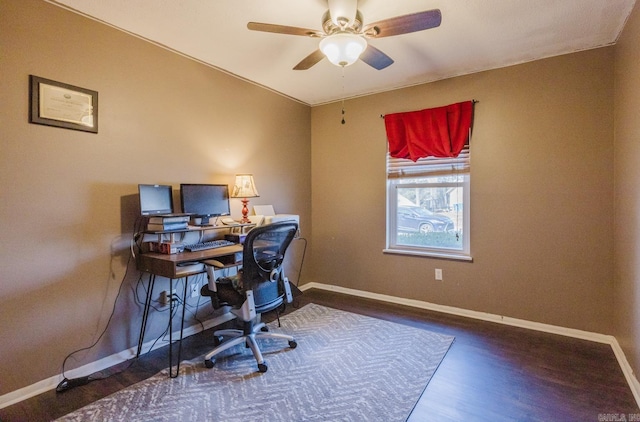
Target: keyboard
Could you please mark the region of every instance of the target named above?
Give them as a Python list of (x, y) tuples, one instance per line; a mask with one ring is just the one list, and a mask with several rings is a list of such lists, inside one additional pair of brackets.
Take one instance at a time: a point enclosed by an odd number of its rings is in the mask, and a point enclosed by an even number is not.
[(202, 243), (190, 244), (184, 245), (184, 250), (186, 251), (195, 252), (205, 250), (218, 248), (222, 247), (235, 245), (236, 243), (223, 239), (218, 240), (208, 241)]

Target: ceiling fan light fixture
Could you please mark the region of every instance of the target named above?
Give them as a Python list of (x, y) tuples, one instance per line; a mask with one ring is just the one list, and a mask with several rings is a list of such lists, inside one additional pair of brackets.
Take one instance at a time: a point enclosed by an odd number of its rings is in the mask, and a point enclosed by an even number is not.
[(329, 61), (335, 65), (343, 67), (351, 65), (357, 60), (367, 47), (367, 43), (365, 39), (358, 35), (350, 33), (338, 33), (328, 36), (320, 41), (319, 48)]

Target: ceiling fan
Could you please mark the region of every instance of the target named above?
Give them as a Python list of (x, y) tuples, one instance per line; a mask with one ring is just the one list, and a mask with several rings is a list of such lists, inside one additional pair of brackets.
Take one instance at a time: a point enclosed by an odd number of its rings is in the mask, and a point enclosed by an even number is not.
[(357, 8), (357, 0), (328, 0), (329, 9), (324, 14), (322, 20), (322, 30), (317, 30), (266, 23), (250, 22), (246, 25), (249, 30), (320, 38), (319, 47), (295, 66), (293, 70), (307, 70), (316, 64), (326, 56), (332, 64), (344, 67), (352, 64), (359, 59), (378, 70), (382, 70), (394, 62), (390, 57), (378, 49), (367, 43), (366, 39), (373, 39), (411, 33), (437, 27), (441, 24), (441, 13), (439, 9), (429, 10), (382, 20), (371, 24), (363, 25), (362, 13)]

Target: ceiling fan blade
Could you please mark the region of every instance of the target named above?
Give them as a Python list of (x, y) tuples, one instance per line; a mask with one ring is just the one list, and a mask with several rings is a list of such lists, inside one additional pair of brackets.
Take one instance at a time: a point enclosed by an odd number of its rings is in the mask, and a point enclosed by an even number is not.
[(381, 70), (389, 66), (394, 63), (393, 59), (392, 59), (384, 53), (378, 49), (369, 44), (365, 50), (360, 57), (360, 59), (377, 70)]
[(293, 70), (306, 70), (310, 68), (320, 61), (325, 57), (323, 53), (318, 49), (306, 57), (293, 68)]
[(439, 26), (442, 19), (440, 9), (432, 9), (434, 10), (425, 11), (396, 17), (380, 21), (367, 25), (363, 30), (364, 35), (371, 38), (378, 38), (398, 35), (425, 30)]
[(325, 35), (322, 32), (317, 30), (304, 28), (295, 27), (280, 25), (254, 22), (250, 22), (246, 25), (249, 30), (265, 32), (277, 33), (281, 34), (294, 35), (316, 37), (321, 37)]

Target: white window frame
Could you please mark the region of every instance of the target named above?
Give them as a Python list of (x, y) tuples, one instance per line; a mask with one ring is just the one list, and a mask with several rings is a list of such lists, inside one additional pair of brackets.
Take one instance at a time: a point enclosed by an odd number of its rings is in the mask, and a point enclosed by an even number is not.
[[(470, 179), (469, 150), (466, 146), (457, 158), (435, 158), (431, 157), (420, 159), (416, 162), (406, 159), (399, 159), (391, 158), (387, 153), (387, 209), (386, 246), (383, 252), (388, 253), (472, 261), (470, 250)], [(424, 246), (412, 246), (397, 243), (397, 220), (398, 188), (408, 188), (462, 187), (463, 193), (463, 201), (462, 214), (464, 235), (461, 249), (441, 248)], [(462, 182), (407, 182), (418, 177), (429, 177), (442, 175), (452, 175), (461, 176)]]

